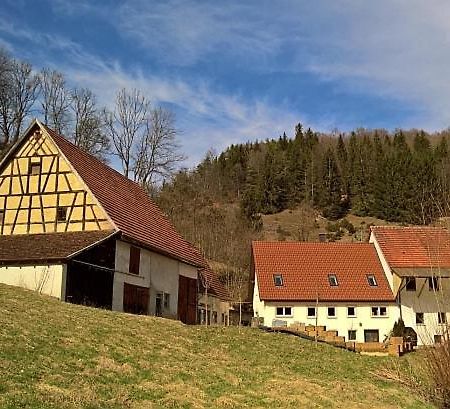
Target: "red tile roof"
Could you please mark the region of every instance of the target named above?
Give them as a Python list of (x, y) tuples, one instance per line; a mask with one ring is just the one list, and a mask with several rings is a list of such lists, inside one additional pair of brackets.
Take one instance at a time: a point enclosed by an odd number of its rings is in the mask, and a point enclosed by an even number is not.
[[(322, 301), (338, 301), (361, 302), (367, 301), (392, 302), (394, 298), (373, 245), (366, 243), (321, 243), (287, 242), (253, 242), (252, 246), (253, 260), (259, 291), (259, 295), (262, 300), (295, 301), (315, 301), (317, 297)], [(339, 283), (338, 287), (331, 287), (328, 280), (328, 274), (336, 274)], [(283, 278), (283, 285), (278, 287), (274, 284), (273, 274), (281, 274)], [(366, 276), (370, 274), (375, 276), (378, 286), (374, 287), (369, 286)]]
[(89, 231), (75, 232), (53, 233), (9, 235), (0, 235), (0, 264), (18, 261), (22, 263), (26, 261), (35, 263), (41, 261), (63, 261), (80, 251), (104, 240), (113, 234), (113, 230), (107, 231)]
[(226, 301), (231, 299), (229, 294), (227, 290), (224, 285), (220, 282), (219, 278), (216, 273), (209, 268), (205, 268), (200, 271), (201, 281), (201, 293), (205, 293), (204, 288), (206, 284), (208, 287), (208, 292), (216, 296), (220, 299)]
[(150, 198), (146, 192), (136, 183), (128, 179), (96, 158), (82, 150), (51, 129), (45, 126), (45, 128), (53, 140), (88, 187), (125, 238), (137, 242), (146, 247), (192, 265), (200, 267), (205, 266), (205, 261), (197, 249), (183, 238), (175, 229), (167, 217)]
[(446, 229), (437, 227), (413, 227), (381, 226), (372, 226), (371, 230), (375, 237), (388, 263), (391, 267), (404, 268), (411, 268), (450, 267), (450, 234)]

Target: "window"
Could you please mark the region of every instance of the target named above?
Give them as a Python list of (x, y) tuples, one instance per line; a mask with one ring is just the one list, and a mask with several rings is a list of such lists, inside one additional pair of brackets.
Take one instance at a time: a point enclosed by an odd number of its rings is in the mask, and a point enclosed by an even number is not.
[(417, 312), (416, 315), (416, 324), (424, 324), (424, 313), (420, 312)]
[(380, 306), (376, 307), (372, 307), (371, 310), (371, 315), (374, 317), (378, 317), (378, 316), (382, 317), (386, 317), (387, 315), (387, 307), (383, 306)]
[(435, 344), (439, 344), (442, 343), (442, 335), (434, 335), (434, 342)]
[(406, 280), (406, 291), (416, 291), (416, 281), (415, 277), (407, 277)]
[(273, 277), (275, 286), (283, 286), (283, 276), (280, 274), (274, 274)]
[(140, 248), (132, 246), (130, 248), (129, 269), (129, 273), (139, 275), (140, 265)]
[(446, 314), (445, 312), (438, 312), (438, 324), (446, 324), (447, 321)]
[(56, 212), (56, 218), (58, 222), (62, 222), (66, 221), (67, 215), (67, 207), (57, 207)]
[(438, 291), (440, 288), (439, 282), (439, 278), (437, 277), (429, 277), (428, 280), (429, 290), (432, 291)]
[(3, 224), (4, 220), (4, 216), (5, 214), (4, 210), (0, 210), (0, 224)]
[(29, 166), (29, 172), (27, 172), (31, 175), (39, 175), (41, 172), (41, 163), (39, 162), (31, 162)]
[(337, 277), (335, 274), (329, 274), (328, 277), (329, 282), (330, 286), (334, 287), (338, 286), (338, 282)]
[(168, 293), (164, 293), (164, 309), (168, 310), (170, 307), (170, 294)]
[(350, 317), (356, 317), (356, 307), (352, 306), (348, 306), (350, 307), (347, 307), (347, 316)]
[(156, 295), (155, 300), (155, 316), (162, 316), (163, 297), (163, 293), (158, 292)]
[(215, 324), (219, 323), (218, 322), (218, 315), (217, 311), (214, 311), (212, 315), (212, 322)]
[(375, 287), (377, 286), (377, 282), (375, 276), (373, 275), (367, 275), (367, 279), (370, 286)]
[(307, 310), (307, 317), (310, 318), (315, 318), (316, 316), (316, 307), (308, 307)]
[(276, 316), (282, 317), (283, 316), (292, 316), (292, 307), (276, 307)]
[(335, 307), (328, 307), (327, 310), (328, 317), (335, 318), (336, 316), (336, 312)]
[(356, 341), (356, 330), (348, 330), (348, 341)]

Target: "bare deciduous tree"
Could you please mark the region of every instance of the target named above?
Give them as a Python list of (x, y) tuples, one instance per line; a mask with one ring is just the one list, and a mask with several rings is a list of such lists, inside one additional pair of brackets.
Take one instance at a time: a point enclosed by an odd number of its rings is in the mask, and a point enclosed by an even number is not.
[(117, 93), (115, 108), (113, 112), (105, 111), (105, 123), (108, 135), (112, 142), (115, 155), (119, 157), (122, 165), (124, 175), (131, 178), (149, 190), (156, 177), (168, 177), (173, 171), (177, 163), (184, 159), (178, 152), (179, 147), (176, 141), (176, 130), (174, 124), (174, 118), (172, 113), (159, 107), (152, 110), (149, 100), (137, 89), (130, 91), (123, 89)]
[(105, 161), (110, 149), (110, 143), (108, 138), (105, 133), (101, 114), (97, 108), (95, 95), (89, 89), (74, 89), (71, 98), (71, 108), (73, 112), (73, 119), (74, 123), (73, 132), (73, 140), (75, 144), (85, 151)]
[(66, 82), (63, 74), (57, 71), (44, 68), (40, 74), (40, 80), (42, 97), (41, 100), (42, 113), (44, 117), (44, 123), (48, 125), (59, 133), (63, 133), (68, 127), (70, 120), (70, 116), (71, 94), (66, 85)]
[(6, 51), (0, 49), (0, 145), (5, 146), (16, 141), (19, 137), (23, 127), (26, 118), (29, 114), (35, 102), (39, 92), (38, 87), (39, 82), (37, 77), (33, 72), (30, 64), (20, 61), (11, 58)]
[(140, 182), (144, 186), (151, 186), (155, 180), (153, 178), (164, 178), (170, 176), (175, 169), (175, 165), (185, 159), (179, 152), (179, 146), (176, 140), (176, 131), (174, 123), (174, 115), (170, 112), (159, 107), (150, 111), (149, 116), (145, 124), (145, 133), (141, 136), (134, 154), (134, 166), (133, 170), (136, 181)]
[(135, 89), (130, 92), (125, 89), (121, 89), (117, 94), (116, 98), (115, 109), (111, 112), (105, 110), (105, 122), (106, 128), (113, 145), (115, 155), (119, 157), (122, 165), (124, 175), (129, 178), (134, 166), (133, 161), (133, 148), (136, 144), (138, 140), (142, 138), (142, 134), (145, 127), (146, 120), (150, 107), (149, 101), (142, 95), (140, 91)]

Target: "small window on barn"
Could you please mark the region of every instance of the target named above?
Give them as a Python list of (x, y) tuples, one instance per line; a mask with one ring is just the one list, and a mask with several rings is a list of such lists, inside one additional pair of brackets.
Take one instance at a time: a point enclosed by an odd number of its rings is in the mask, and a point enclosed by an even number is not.
[(422, 312), (417, 312), (416, 315), (416, 324), (424, 324), (424, 313)]
[(447, 319), (446, 314), (445, 312), (438, 312), (438, 324), (445, 324), (447, 323)]
[(367, 275), (368, 284), (372, 287), (376, 287), (378, 285), (376, 279), (374, 275)]
[(62, 222), (66, 221), (67, 217), (67, 207), (57, 207), (56, 212), (56, 219), (58, 222)]
[(416, 281), (415, 277), (407, 277), (406, 280), (406, 291), (416, 291)]
[(432, 291), (438, 291), (440, 288), (439, 282), (439, 278), (437, 277), (429, 277), (428, 280), (429, 290)]
[(168, 293), (164, 293), (164, 309), (167, 310), (170, 308), (170, 294)]
[(29, 172), (27, 172), (31, 175), (39, 175), (41, 172), (41, 163), (39, 162), (31, 162), (29, 166)]
[(129, 273), (139, 275), (140, 265), (140, 248), (133, 246), (130, 247), (129, 269)]
[(338, 285), (338, 280), (336, 275), (334, 274), (329, 274), (328, 277), (328, 279), (330, 286), (335, 287), (339, 286)]
[(283, 286), (283, 278), (282, 274), (274, 274), (273, 277), (275, 286), (280, 287), (278, 286)]

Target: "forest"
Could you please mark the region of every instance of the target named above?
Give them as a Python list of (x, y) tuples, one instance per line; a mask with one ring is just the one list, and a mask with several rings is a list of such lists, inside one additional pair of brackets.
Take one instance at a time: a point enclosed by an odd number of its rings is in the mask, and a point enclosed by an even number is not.
[(431, 134), (421, 130), (395, 131), (358, 129), (349, 133), (317, 133), (298, 124), (291, 138), (285, 134), (272, 140), (251, 142), (231, 146), (219, 155), (209, 151), (203, 161), (193, 170), (180, 170), (170, 181), (166, 181), (156, 195), (156, 199), (182, 233), (190, 240), (198, 245), (210, 259), (245, 269), (248, 265), (250, 241), (258, 238), (261, 227), (261, 216), (304, 205), (314, 208), (329, 220), (337, 220), (350, 213), (361, 216), (371, 216), (393, 222), (409, 224), (428, 224), (449, 213), (450, 165), (448, 146), (449, 130)]

